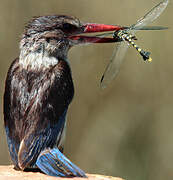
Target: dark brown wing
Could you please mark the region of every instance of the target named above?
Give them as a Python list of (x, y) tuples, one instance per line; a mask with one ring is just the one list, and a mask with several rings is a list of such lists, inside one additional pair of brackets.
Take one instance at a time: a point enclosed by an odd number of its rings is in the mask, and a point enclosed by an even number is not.
[[(5, 84), (4, 101), (4, 122), (7, 138), (7, 140), (8, 146), (12, 161), (16, 168), (18, 168), (18, 159), (17, 155), (19, 148), (20, 143), (20, 139), (18, 133), (16, 133), (15, 126), (15, 119), (18, 119), (18, 115), (12, 118), (13, 114), (11, 114), (12, 110), (11, 99), (12, 101), (11, 87), (13, 72), (15, 72), (18, 67), (18, 58), (16, 58), (11, 65), (8, 71), (6, 80)], [(13, 140), (12, 140), (13, 138), (12, 137), (16, 138)]]

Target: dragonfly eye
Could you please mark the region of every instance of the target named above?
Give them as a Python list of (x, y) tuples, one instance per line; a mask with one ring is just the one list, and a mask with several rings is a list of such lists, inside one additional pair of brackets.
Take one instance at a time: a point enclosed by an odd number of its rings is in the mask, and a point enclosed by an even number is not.
[(119, 31), (115, 31), (113, 34), (113, 38), (118, 42), (122, 41), (123, 40), (122, 36), (123, 38), (123, 35), (120, 29)]

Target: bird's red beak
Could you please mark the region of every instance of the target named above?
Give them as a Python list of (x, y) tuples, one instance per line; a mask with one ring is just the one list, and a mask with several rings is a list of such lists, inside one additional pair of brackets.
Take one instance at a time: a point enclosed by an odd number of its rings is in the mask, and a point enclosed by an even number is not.
[[(117, 31), (123, 29), (124, 29), (124, 28), (120, 26), (111, 25), (99, 24), (91, 23), (88, 23), (84, 24), (81, 28), (81, 33), (91, 33), (102, 32), (113, 31)], [(76, 34), (78, 35), (74, 35), (69, 37), (71, 40), (78, 41), (80, 43), (104, 43), (117, 42), (117, 40), (116, 39), (112, 37), (92, 36), (87, 36)]]

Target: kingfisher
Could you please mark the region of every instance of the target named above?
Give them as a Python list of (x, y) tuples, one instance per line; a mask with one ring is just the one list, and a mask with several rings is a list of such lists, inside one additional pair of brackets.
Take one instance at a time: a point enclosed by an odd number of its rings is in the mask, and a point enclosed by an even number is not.
[(85, 35), (85, 33), (90, 33), (112, 31), (123, 29), (121, 26), (90, 23), (84, 23), (75, 17), (64, 15), (51, 15), (47, 16), (34, 17), (26, 26), (20, 42), (20, 56), (13, 61), (8, 71), (5, 84), (4, 101), (4, 123), (10, 156), (16, 170), (23, 170), (37, 168), (47, 175), (61, 177), (86, 177), (86, 173), (69, 160), (63, 153), (66, 124), (66, 116), (68, 107), (72, 100), (74, 95), (74, 88), (69, 59), (68, 61), (67, 55), (70, 48), (79, 44), (116, 42), (116, 38), (106, 37), (102, 37)]

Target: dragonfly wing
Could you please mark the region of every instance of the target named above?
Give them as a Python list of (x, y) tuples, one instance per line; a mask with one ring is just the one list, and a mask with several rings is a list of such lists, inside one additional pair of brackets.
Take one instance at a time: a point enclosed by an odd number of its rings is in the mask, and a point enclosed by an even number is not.
[(168, 27), (160, 26), (145, 26), (143, 27), (136, 27), (135, 30), (164, 30), (168, 29)]
[(168, 4), (169, 0), (164, 0), (161, 2), (153, 8), (145, 15), (140, 19), (138, 20), (136, 24), (134, 24), (129, 28), (132, 29), (136, 29), (141, 28), (148, 24), (152, 22), (161, 15), (162, 12), (164, 11)]
[(112, 55), (110, 59), (110, 61), (105, 70), (102, 76), (100, 84), (102, 88), (106, 88), (109, 83), (115, 78), (119, 71), (121, 65), (123, 61), (125, 55), (128, 48), (128, 43), (127, 43), (123, 41), (118, 43), (116, 49), (115, 47)]

